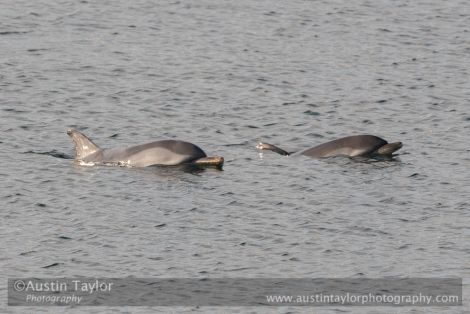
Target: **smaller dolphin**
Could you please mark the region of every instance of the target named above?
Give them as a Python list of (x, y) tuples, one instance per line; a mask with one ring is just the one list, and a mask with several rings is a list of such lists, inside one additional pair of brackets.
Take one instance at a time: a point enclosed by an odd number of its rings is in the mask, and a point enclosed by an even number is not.
[[(314, 158), (323, 158), (339, 156), (358, 157), (356, 156), (371, 157), (389, 157), (403, 146), (401, 142), (390, 143), (379, 137), (371, 135), (357, 135), (355, 136), (350, 136), (334, 140), (296, 153), (294, 155), (303, 155)], [(270, 150), (282, 155), (287, 156), (292, 154), (274, 145), (260, 142), (256, 147), (261, 150)]]
[(137, 167), (144, 167), (156, 165), (172, 165), (191, 164), (199, 166), (214, 166), (221, 169), (225, 158), (217, 156), (213, 157), (208, 157), (202, 149), (192, 143), (176, 140), (162, 140), (126, 148), (102, 149), (94, 143), (85, 135), (73, 129), (69, 129), (67, 133), (75, 143), (76, 161), (83, 164), (98, 164), (115, 165)]

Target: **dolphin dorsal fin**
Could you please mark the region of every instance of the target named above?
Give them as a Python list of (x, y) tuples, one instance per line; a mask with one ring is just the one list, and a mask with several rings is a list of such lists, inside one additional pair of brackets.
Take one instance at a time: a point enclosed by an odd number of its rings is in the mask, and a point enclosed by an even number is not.
[(76, 157), (74, 157), (78, 160), (81, 160), (88, 156), (101, 150), (101, 148), (97, 145), (85, 135), (76, 130), (72, 129), (67, 130), (67, 134), (71, 137), (75, 144)]

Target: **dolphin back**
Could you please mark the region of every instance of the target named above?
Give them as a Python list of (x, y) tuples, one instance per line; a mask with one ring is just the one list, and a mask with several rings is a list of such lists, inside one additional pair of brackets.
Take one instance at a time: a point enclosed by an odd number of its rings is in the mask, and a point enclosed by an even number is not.
[(155, 165), (177, 165), (186, 163), (190, 163), (196, 160), (207, 156), (203, 150), (194, 144), (188, 142), (176, 140), (162, 140), (126, 148), (104, 150), (102, 158), (104, 163), (118, 163), (138, 167), (145, 167)]
[(362, 156), (372, 154), (378, 150), (381, 147), (387, 144), (387, 141), (379, 137), (371, 135), (359, 135), (355, 136), (350, 136), (331, 141), (300, 152), (300, 154), (312, 157), (318, 158), (340, 156), (351, 156), (349, 157)]

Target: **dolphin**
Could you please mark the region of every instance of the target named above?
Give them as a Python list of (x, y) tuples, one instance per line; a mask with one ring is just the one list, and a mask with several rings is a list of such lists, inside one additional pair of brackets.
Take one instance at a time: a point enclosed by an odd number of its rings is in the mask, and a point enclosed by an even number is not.
[(74, 142), (76, 155), (75, 160), (81, 164), (95, 164), (116, 165), (134, 167), (144, 167), (158, 165), (174, 166), (184, 164), (191, 164), (199, 166), (214, 166), (220, 168), (223, 166), (224, 158), (219, 156), (208, 157), (202, 149), (191, 143), (178, 140), (162, 140), (125, 148), (102, 149), (84, 134), (74, 129), (69, 129), (67, 132)]
[(313, 158), (324, 158), (340, 156), (356, 157), (360, 156), (367, 157), (389, 157), (403, 146), (401, 142), (389, 143), (385, 140), (379, 137), (371, 135), (355, 135), (337, 139), (311, 148), (295, 153), (290, 153), (274, 145), (260, 142), (256, 147), (261, 150), (270, 150), (282, 155), (287, 156), (294, 154), (307, 156)]

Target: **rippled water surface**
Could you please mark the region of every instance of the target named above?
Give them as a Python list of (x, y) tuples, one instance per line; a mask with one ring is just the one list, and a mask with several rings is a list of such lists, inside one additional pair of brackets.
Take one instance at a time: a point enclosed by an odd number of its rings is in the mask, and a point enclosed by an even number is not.
[[(470, 5), (465, 1), (212, 1), (24, 1), (3, 0), (0, 4), (0, 148), (1, 252), (0, 256), (2, 312), (25, 312), (24, 308), (6, 307), (6, 277), (62, 277), (85, 276), (120, 277), (441, 277), (457, 276), (470, 279), (470, 172), (470, 79)], [(65, 132), (70, 126), (81, 130), (103, 147), (118, 147), (168, 138), (184, 139), (200, 146), (210, 155), (225, 156), (225, 171), (188, 172), (170, 168), (144, 169), (76, 166), (68, 157), (73, 155), (73, 145)], [(351, 134), (373, 134), (405, 144), (396, 161), (354, 161), (343, 158), (320, 160), (279, 156), (268, 152), (260, 156), (254, 147), (259, 138), (293, 151)], [(442, 308), (260, 307), (239, 309), (181, 308), (173, 310), (192, 312), (234, 312), (403, 313), (462, 313), (467, 307)], [(115, 313), (169, 311), (164, 308), (109, 308)], [(78, 312), (72, 308), (25, 308), (35, 312)], [(86, 308), (89, 313), (99, 313), (107, 308)]]

